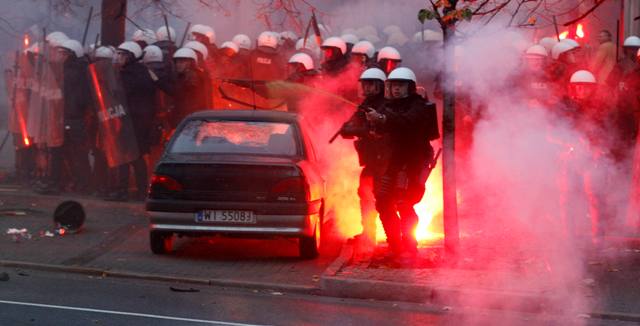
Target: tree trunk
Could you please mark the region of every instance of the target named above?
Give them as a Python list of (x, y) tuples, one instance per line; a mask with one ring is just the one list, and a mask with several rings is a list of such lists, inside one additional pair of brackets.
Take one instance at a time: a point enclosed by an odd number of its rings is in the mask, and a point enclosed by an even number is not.
[(127, 0), (102, 0), (101, 29), (101, 45), (111, 45), (116, 47), (125, 41), (125, 19), (127, 12)]
[(450, 25), (443, 30), (444, 36), (445, 56), (443, 86), (443, 117), (442, 121), (443, 145), (443, 210), (444, 240), (445, 250), (447, 254), (455, 255), (458, 251), (459, 247), (459, 232), (457, 212), (457, 192), (455, 170), (456, 170), (455, 153), (455, 73), (454, 69), (455, 59), (453, 40), (455, 32), (455, 27)]

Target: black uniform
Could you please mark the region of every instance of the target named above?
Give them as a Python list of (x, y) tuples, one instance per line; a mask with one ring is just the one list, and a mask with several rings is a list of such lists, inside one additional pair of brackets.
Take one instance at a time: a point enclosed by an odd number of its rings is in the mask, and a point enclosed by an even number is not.
[(365, 98), (359, 109), (353, 115), (345, 124), (341, 131), (341, 135), (346, 138), (355, 137), (354, 145), (358, 155), (360, 167), (363, 167), (360, 176), (358, 194), (360, 201), (362, 224), (363, 229), (362, 236), (363, 240), (370, 244), (375, 244), (376, 227), (375, 222), (377, 215), (374, 192), (374, 178), (381, 176), (385, 171), (388, 161), (390, 152), (388, 148), (388, 142), (389, 138), (382, 135), (376, 134), (370, 123), (366, 119), (365, 113), (368, 108), (381, 112), (384, 106), (384, 93), (382, 88), (379, 94)]
[(83, 192), (88, 190), (90, 178), (89, 149), (89, 136), (87, 122), (91, 106), (91, 102), (88, 77), (88, 62), (83, 58), (78, 58), (72, 55), (63, 63), (62, 82), (63, 87), (62, 92), (64, 104), (64, 141), (62, 147), (52, 149), (52, 164), (51, 171), (54, 184), (59, 185), (62, 177), (64, 162), (70, 167), (69, 177), (72, 178), (74, 191)]
[[(590, 215), (592, 235), (595, 238), (603, 236), (612, 228), (613, 219), (612, 208), (608, 199), (608, 189), (615, 187), (609, 184), (608, 171), (604, 171), (602, 167), (610, 163), (610, 158), (615, 158), (617, 137), (611, 131), (616, 129), (616, 114), (609, 109), (597, 96), (593, 96), (587, 100), (580, 102), (565, 97), (560, 105), (558, 113), (586, 138), (586, 144), (581, 141), (571, 144), (576, 154), (564, 159), (562, 169), (563, 183), (567, 184), (566, 188), (570, 189), (572, 198), (579, 196), (588, 204), (588, 208), (578, 204), (565, 205), (560, 213), (569, 233), (575, 235), (581, 220), (574, 217)], [(573, 157), (590, 157), (590, 163), (586, 164), (580, 160), (571, 159)], [(561, 201), (567, 201), (567, 189), (561, 195)]]
[(177, 47), (174, 42), (168, 40), (164, 40), (162, 41), (157, 41), (157, 42), (153, 44), (157, 46), (162, 50), (163, 57), (163, 61), (170, 71), (172, 69), (168, 67), (173, 67), (173, 63), (172, 59), (174, 54), (177, 50)]
[(617, 102), (612, 112), (615, 125), (611, 130), (614, 136), (616, 141), (613, 145), (614, 157), (618, 162), (622, 162), (630, 158), (633, 150), (636, 145), (636, 141), (638, 134), (638, 126), (640, 122), (640, 116), (639, 112), (640, 106), (640, 65), (636, 62), (626, 59), (618, 63), (609, 78), (617, 85)]
[(336, 76), (343, 72), (347, 67), (349, 63), (349, 59), (346, 55), (341, 55), (331, 60), (322, 63), (322, 71), (329, 76)]
[(155, 112), (156, 108), (156, 87), (147, 67), (136, 61), (130, 62), (123, 66), (120, 72), (120, 76), (125, 92), (126, 100), (131, 116), (140, 155), (137, 159), (130, 163), (118, 166), (116, 174), (117, 178), (115, 186), (111, 195), (115, 199), (124, 199), (128, 196), (129, 176), (129, 165), (133, 167), (136, 180), (137, 194), (136, 198), (143, 198), (146, 193), (147, 181), (147, 168), (144, 156), (149, 153), (151, 145), (151, 141), (150, 137), (153, 133)]
[(254, 80), (272, 81), (273, 80), (281, 80), (285, 79), (285, 62), (281, 56), (273, 49), (265, 47), (258, 47), (251, 55), (250, 63), (252, 68), (249, 72)]
[(206, 89), (206, 81), (202, 79), (200, 74), (196, 69), (198, 68), (192, 68), (180, 73), (177, 73), (175, 79), (172, 91), (172, 96), (174, 100), (175, 109), (171, 114), (169, 119), (171, 128), (175, 128), (182, 119), (191, 113), (206, 109), (208, 107), (207, 100), (208, 97), (207, 92), (210, 90)]
[(428, 166), (433, 158), (433, 149), (430, 144), (431, 141), (439, 138), (439, 134), (435, 104), (426, 102), (424, 98), (416, 94), (412, 94), (405, 98), (388, 100), (383, 110), (386, 120), (377, 125), (389, 137), (390, 145), (390, 158), (384, 173), (373, 181), (377, 208), (387, 236), (387, 240), (394, 254), (400, 253), (403, 247), (408, 250), (413, 251), (417, 250), (417, 243), (413, 234), (418, 222), (418, 217), (413, 207), (424, 195)]
[[(309, 87), (313, 87), (319, 79), (321, 74), (316, 70), (313, 69), (302, 72), (296, 72), (290, 75), (287, 79), (287, 81), (294, 83), (300, 84)], [(303, 100), (303, 96), (294, 92), (294, 94), (289, 94), (286, 96), (287, 104), (287, 110), (290, 112), (301, 112), (301, 106), (300, 104)]]

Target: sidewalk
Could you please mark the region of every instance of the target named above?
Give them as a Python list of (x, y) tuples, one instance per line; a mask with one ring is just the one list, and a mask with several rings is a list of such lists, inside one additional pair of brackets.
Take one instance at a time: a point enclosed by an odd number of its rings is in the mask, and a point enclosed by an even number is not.
[[(214, 238), (178, 239), (175, 253), (169, 256), (151, 255), (148, 246), (147, 223), (142, 203), (114, 203), (88, 197), (41, 196), (19, 188), (3, 185), (0, 189), (0, 265), (4, 269), (42, 269), (110, 277), (122, 277), (297, 292), (369, 299), (407, 301), (440, 305), (446, 310), (450, 307), (466, 307), (515, 310), (539, 313), (567, 313), (567, 301), (581, 300), (594, 318), (613, 318), (640, 322), (640, 247), (607, 247), (605, 255), (595, 256), (585, 261), (584, 276), (571, 286), (545, 281), (546, 267), (540, 260), (532, 259), (492, 264), (489, 269), (484, 262), (468, 257), (460, 259), (457, 264), (451, 264), (444, 257), (440, 246), (421, 248), (419, 258), (411, 264), (400, 266), (385, 258), (386, 248), (382, 245), (367, 254), (351, 241), (343, 246), (339, 256), (331, 253), (314, 260), (297, 259), (296, 245), (289, 240), (253, 240)], [(72, 198), (83, 204), (87, 213), (85, 228), (78, 234), (49, 237), (42, 232), (53, 229), (51, 213), (60, 202)], [(31, 238), (5, 234), (8, 228), (27, 228)], [(566, 288), (571, 290), (568, 298)], [(572, 311), (575, 315), (585, 313)]]
[(471, 256), (463, 257), (456, 263), (447, 262), (441, 246), (421, 248), (417, 260), (401, 266), (386, 257), (386, 245), (380, 245), (371, 253), (362, 250), (356, 242), (350, 241), (344, 248), (340, 258), (322, 276), (322, 288), (325, 295), (383, 300), (407, 301), (440, 305), (446, 310), (456, 307), (471, 307), (485, 309), (504, 309), (538, 313), (565, 314), (569, 313), (586, 317), (612, 319), (640, 322), (640, 250), (626, 247), (612, 247), (605, 249), (605, 253), (591, 257), (585, 262), (583, 278), (562, 284), (552, 281), (551, 273), (542, 261), (532, 258), (525, 260), (500, 263), (492, 263), (489, 268), (481, 261), (475, 261)]
[[(33, 268), (85, 273), (95, 275), (129, 277), (232, 286), (275, 289), (281, 291), (314, 292), (318, 290), (320, 275), (333, 261), (339, 252), (339, 248), (315, 260), (303, 260), (299, 258), (295, 241), (288, 239), (264, 240), (213, 238), (177, 238), (174, 243), (175, 253), (165, 256), (154, 255), (150, 252), (148, 240), (148, 224), (142, 202), (113, 203), (86, 196), (42, 196), (16, 186), (0, 185), (0, 266), (16, 268)], [(58, 204), (69, 199), (77, 200), (84, 206), (87, 216), (83, 230), (76, 234), (46, 236), (45, 232), (54, 230), (52, 213)], [(7, 229), (27, 229), (28, 236), (8, 235)]]

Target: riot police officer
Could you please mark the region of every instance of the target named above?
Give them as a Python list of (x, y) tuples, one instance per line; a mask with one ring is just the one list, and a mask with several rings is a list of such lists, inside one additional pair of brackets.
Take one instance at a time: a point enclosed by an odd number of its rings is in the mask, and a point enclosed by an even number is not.
[(375, 222), (377, 215), (373, 186), (374, 177), (380, 176), (385, 170), (389, 152), (386, 146), (387, 138), (376, 133), (366, 118), (366, 112), (370, 109), (380, 112), (384, 105), (384, 83), (386, 79), (386, 74), (378, 68), (372, 68), (364, 71), (359, 78), (362, 92), (365, 97), (359, 108), (341, 129), (341, 135), (346, 138), (356, 137), (354, 144), (359, 159), (359, 163), (362, 168), (358, 192), (360, 198), (362, 233), (356, 236), (365, 247), (375, 246), (376, 234), (376, 226)]
[(387, 79), (389, 91), (388, 98), (381, 113), (371, 108), (366, 114), (366, 118), (380, 132), (389, 136), (389, 160), (384, 172), (380, 177), (374, 178), (374, 190), (377, 208), (387, 236), (387, 241), (393, 255), (397, 257), (402, 253), (417, 254), (417, 241), (414, 234), (418, 223), (418, 216), (413, 207), (420, 201), (425, 191), (425, 183), (430, 171), (429, 167), (433, 159), (433, 148), (429, 142), (439, 138), (439, 134), (435, 104), (427, 102), (423, 97), (416, 93), (416, 76), (409, 68), (401, 67), (392, 71)]

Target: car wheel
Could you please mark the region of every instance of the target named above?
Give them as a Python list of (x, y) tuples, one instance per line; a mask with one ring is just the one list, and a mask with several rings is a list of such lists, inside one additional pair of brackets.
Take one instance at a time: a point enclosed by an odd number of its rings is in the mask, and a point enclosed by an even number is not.
[(158, 255), (171, 253), (173, 246), (173, 237), (172, 233), (163, 232), (159, 231), (150, 231), (149, 235), (150, 245), (151, 250), (154, 254), (158, 254)]
[(321, 233), (321, 223), (317, 223), (315, 228), (313, 236), (309, 237), (305, 236), (301, 237), (299, 241), (299, 251), (301, 258), (306, 259), (312, 259), (317, 258), (319, 254)]

